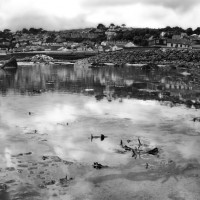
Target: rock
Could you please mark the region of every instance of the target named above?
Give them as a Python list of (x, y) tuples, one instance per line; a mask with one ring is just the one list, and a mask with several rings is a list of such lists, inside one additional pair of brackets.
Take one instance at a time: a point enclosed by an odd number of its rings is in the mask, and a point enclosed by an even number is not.
[(94, 162), (93, 167), (96, 169), (108, 168), (108, 166), (106, 166), (102, 165), (97, 162)]
[(31, 152), (27, 152), (29, 153), (24, 153), (24, 155), (31, 155), (33, 153)]
[(147, 151), (148, 154), (156, 155), (160, 152), (159, 151), (157, 147), (151, 150)]
[(18, 167), (27, 168), (28, 168), (28, 165), (24, 164), (19, 164)]
[(63, 160), (63, 163), (66, 165), (72, 165), (74, 163), (72, 162), (71, 162)]
[(53, 58), (49, 56), (45, 55), (36, 55), (32, 57), (31, 60), (33, 62), (41, 62), (39, 63), (43, 62), (48, 63), (54, 60), (53, 59)]
[(127, 152), (122, 150), (117, 149), (114, 151), (119, 154), (125, 154)]
[(3, 64), (1, 68), (4, 69), (8, 69), (13, 68), (17, 69), (18, 66), (17, 61), (15, 57), (13, 57), (11, 58)]
[(6, 170), (9, 171), (15, 171), (15, 168), (13, 167), (7, 167)]
[(54, 185), (55, 184), (55, 180), (51, 180), (51, 181), (46, 182), (43, 184), (48, 185)]
[(132, 151), (132, 148), (126, 145), (122, 147), (127, 151)]
[(194, 123), (196, 121), (200, 122), (200, 117), (196, 117), (194, 118), (193, 119)]
[(60, 178), (60, 182), (61, 184), (65, 184), (67, 181), (67, 174), (66, 177), (61, 179)]
[(51, 156), (52, 161), (57, 162), (62, 162), (62, 159), (57, 156)]
[(18, 173), (22, 173), (24, 171), (21, 169), (17, 169)]
[(0, 190), (5, 191), (9, 188), (8, 187), (6, 184), (0, 183)]
[(11, 179), (13, 180), (9, 180), (4, 183), (8, 184), (15, 183), (17, 181), (15, 180)]
[(44, 160), (49, 159), (49, 156), (42, 156), (43, 161)]
[(68, 186), (68, 183), (73, 180), (73, 178), (67, 179), (67, 175), (66, 177), (59, 180), (60, 184), (64, 187)]
[(146, 163), (145, 168), (148, 169), (149, 165), (150, 164)]
[(46, 187), (46, 185), (44, 184), (40, 184), (38, 187), (42, 189), (45, 189)]

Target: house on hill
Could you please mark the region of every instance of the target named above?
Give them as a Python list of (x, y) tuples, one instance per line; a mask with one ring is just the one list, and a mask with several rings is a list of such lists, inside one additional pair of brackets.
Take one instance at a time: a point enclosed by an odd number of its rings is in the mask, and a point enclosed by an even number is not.
[(181, 41), (180, 39), (178, 40), (172, 39), (168, 39), (167, 42), (167, 47), (176, 48), (187, 48), (191, 47), (191, 43), (189, 41), (182, 39)]
[(104, 48), (104, 52), (108, 52), (112, 51), (111, 47), (109, 46), (105, 46)]
[(104, 52), (104, 49), (102, 45), (99, 45), (98, 48), (97, 46), (98, 52)]
[(85, 50), (89, 52), (94, 52), (94, 49), (91, 47), (89, 47)]
[(76, 51), (80, 52), (85, 51), (86, 51), (86, 46), (82, 45), (78, 45), (76, 48)]
[(112, 46), (111, 49), (112, 51), (116, 51), (123, 50), (123, 48), (116, 45)]
[(150, 38), (148, 42), (149, 46), (156, 47), (162, 47), (167, 46), (167, 39), (159, 38)]
[(102, 41), (101, 44), (103, 46), (107, 46), (108, 42), (106, 41)]
[(64, 47), (60, 47), (62, 48), (57, 49), (57, 51), (61, 51), (68, 52), (73, 51), (69, 49)]

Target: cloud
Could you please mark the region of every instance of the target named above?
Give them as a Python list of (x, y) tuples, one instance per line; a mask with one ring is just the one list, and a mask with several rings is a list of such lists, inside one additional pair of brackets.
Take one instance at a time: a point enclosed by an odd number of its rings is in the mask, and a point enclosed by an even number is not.
[(94, 26), (94, 24), (87, 22), (86, 23), (85, 16), (83, 15), (79, 15), (71, 19), (66, 19), (65, 17), (51, 16), (47, 16), (43, 14), (37, 13), (30, 13), (32, 14), (25, 13), (25, 14), (18, 16), (14, 16), (7, 20), (6, 25), (5, 24), (4, 28), (9, 28), (13, 30), (19, 30), (25, 27), (27, 28), (36, 27), (34, 28), (39, 28), (41, 27), (48, 30), (59, 30), (63, 29), (80, 28), (84, 28), (90, 26)]
[(27, 1), (23, 0), (7, 0), (0, 4), (0, 19), (4, 19), (1, 21), (0, 28), (9, 28), (13, 30), (19, 29), (24, 27), (28, 28), (29, 27), (40, 27), (52, 30), (56, 29), (57, 30), (71, 28), (75, 28), (79, 27), (81, 28), (90, 26), (90, 23), (85, 21), (85, 15), (88, 13), (83, 9), (81, 8), (80, 3), (81, 0), (74, 1), (72, 2), (68, 2), (64, 0), (31, 0)]
[(185, 10), (189, 10), (196, 5), (200, 3), (199, 0), (93, 0), (91, 1), (85, 0), (85, 5), (90, 6), (115, 6), (132, 5), (139, 4), (148, 5), (161, 6), (175, 10), (179, 10), (181, 11)]
[(113, 6), (112, 9), (109, 7), (104, 7), (100, 8), (94, 7), (93, 9), (94, 11), (88, 16), (86, 20), (90, 22), (96, 23), (100, 22), (109, 25), (111, 22), (115, 24), (120, 24), (124, 23), (130, 27), (145, 27), (158, 28), (168, 26), (180, 26), (184, 28), (193, 27), (191, 28), (196, 28), (199, 24), (198, 20), (200, 16), (199, 10), (200, 6), (196, 6), (188, 12), (177, 12), (171, 9), (160, 6), (149, 5), (145, 6), (141, 4), (137, 4), (135, 5)]
[(200, 2), (197, 0), (75, 0), (73, 1), (59, 0), (0, 0), (0, 29), (10, 28), (12, 30), (18, 30), (22, 28), (39, 27), (49, 30), (59, 30), (77, 28), (93, 27), (100, 23), (107, 25), (111, 23), (120, 24), (124, 23), (128, 26), (137, 27), (153, 27), (155, 28), (168, 26), (181, 26), (185, 28), (189, 27), (196, 28), (199, 24), (198, 20), (200, 17), (199, 8), (200, 10)]

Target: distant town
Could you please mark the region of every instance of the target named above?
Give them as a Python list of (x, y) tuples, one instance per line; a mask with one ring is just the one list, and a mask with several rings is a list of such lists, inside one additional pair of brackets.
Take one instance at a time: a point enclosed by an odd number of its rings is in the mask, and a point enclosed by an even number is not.
[(200, 26), (194, 30), (192, 28), (184, 29), (177, 27), (167, 27), (159, 29), (145, 28), (132, 28), (128, 27), (124, 24), (120, 25), (116, 25), (112, 23), (107, 27), (102, 24), (98, 24), (97, 28), (91, 28), (79, 29), (56, 31), (48, 31), (41, 28), (32, 28), (28, 29), (24, 28), (15, 32), (10, 31), (12, 30), (7, 29), (0, 31), (0, 54), (3, 54), (19, 52), (45, 51), (47, 52), (52, 51), (69, 52), (91, 52), (91, 53), (116, 51), (124, 49), (129, 49), (139, 47), (158, 47), (167, 48), (190, 49), (200, 49)]

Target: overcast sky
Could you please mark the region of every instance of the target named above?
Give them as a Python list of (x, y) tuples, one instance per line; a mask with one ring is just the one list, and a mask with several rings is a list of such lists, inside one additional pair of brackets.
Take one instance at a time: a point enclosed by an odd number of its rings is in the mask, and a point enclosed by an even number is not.
[(124, 23), (129, 27), (156, 27), (154, 28), (169, 26), (180, 26), (184, 28), (192, 27), (193, 28), (200, 26), (200, 0), (0, 0), (0, 30), (7, 28), (14, 30), (18, 30), (22, 28), (39, 27), (50, 30), (59, 30), (75, 28), (91, 27), (96, 26), (99, 22), (108, 25), (112, 23), (120, 25)]

